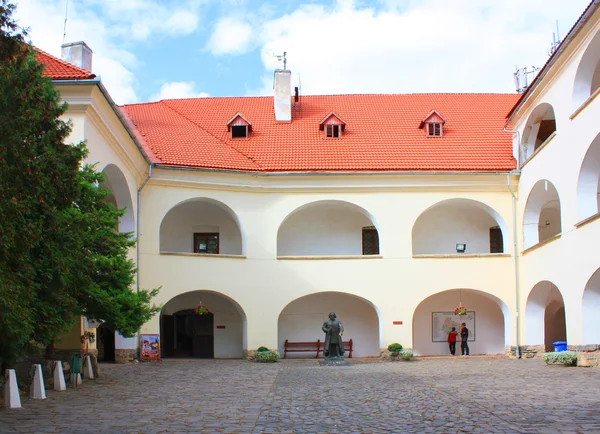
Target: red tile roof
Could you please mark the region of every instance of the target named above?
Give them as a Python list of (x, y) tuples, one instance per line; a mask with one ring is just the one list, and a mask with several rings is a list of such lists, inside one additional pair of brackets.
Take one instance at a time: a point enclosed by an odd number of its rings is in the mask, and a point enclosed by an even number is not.
[(36, 57), (37, 61), (45, 65), (45, 67), (43, 75), (51, 78), (54, 80), (69, 80), (88, 79), (92, 79), (96, 77), (93, 73), (84, 69), (74, 66), (69, 63), (55, 57), (35, 47), (33, 47), (36, 53)]
[[(514, 94), (407, 94), (403, 95), (352, 95), (304, 96), (292, 107), (292, 123), (277, 123), (274, 118), (272, 97), (239, 97), (187, 99), (128, 105), (120, 107), (137, 136), (163, 165), (261, 172), (361, 171), (508, 171), (516, 167), (512, 152), (512, 135), (503, 132), (506, 114), (520, 97)], [(348, 122), (342, 138), (325, 138), (319, 127), (320, 122), (329, 112), (334, 112)], [(444, 137), (427, 137), (419, 127), (422, 120), (433, 109), (445, 114)], [(254, 127), (248, 139), (231, 139), (226, 124), (239, 111)]]

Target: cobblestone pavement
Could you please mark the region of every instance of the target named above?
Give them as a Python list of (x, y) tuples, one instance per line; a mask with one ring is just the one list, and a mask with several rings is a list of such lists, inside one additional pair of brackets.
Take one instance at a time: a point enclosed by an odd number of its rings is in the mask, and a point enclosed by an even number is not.
[(316, 361), (286, 361), (276, 364), (260, 364), (242, 361), (172, 361), (131, 365), (101, 365), (101, 378), (83, 383), (82, 387), (61, 392), (48, 391), (46, 401), (23, 400), (23, 409), (15, 410), (0, 409), (0, 432), (127, 433), (188, 432), (217, 433), (376, 433), (444, 432), (600, 433), (600, 369), (547, 366), (540, 360), (487, 359), (474, 357), (418, 360), (409, 362), (352, 361), (350, 367), (320, 367)]

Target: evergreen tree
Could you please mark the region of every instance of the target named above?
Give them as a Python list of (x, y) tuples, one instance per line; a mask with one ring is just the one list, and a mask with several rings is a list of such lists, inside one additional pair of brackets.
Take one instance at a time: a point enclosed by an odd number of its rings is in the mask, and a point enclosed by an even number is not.
[(98, 187), (103, 175), (82, 162), (87, 155), (85, 143), (67, 144), (66, 140), (71, 131), (71, 124), (60, 119), (67, 109), (50, 79), (42, 77), (43, 67), (36, 61), (34, 51), (24, 41), (25, 33), (19, 29), (12, 17), (15, 7), (6, 0), (0, 0), (0, 362), (5, 366), (11, 363), (32, 344), (36, 347), (46, 346), (60, 334), (68, 329), (77, 315), (106, 320), (110, 327), (129, 337), (159, 309), (150, 304), (156, 291), (133, 292), (130, 288), (135, 276), (135, 266), (127, 257), (128, 249), (134, 244), (127, 234), (120, 234), (115, 229), (123, 212), (106, 203), (107, 190)]

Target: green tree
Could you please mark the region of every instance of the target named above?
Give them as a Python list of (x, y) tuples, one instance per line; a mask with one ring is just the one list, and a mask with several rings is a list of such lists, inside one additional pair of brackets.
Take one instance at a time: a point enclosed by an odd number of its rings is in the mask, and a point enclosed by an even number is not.
[(115, 229), (123, 212), (106, 203), (107, 190), (98, 187), (103, 175), (83, 163), (87, 153), (85, 143), (66, 144), (72, 125), (60, 119), (67, 109), (50, 79), (42, 77), (43, 67), (36, 61), (34, 52), (25, 42), (25, 32), (19, 29), (12, 17), (15, 7), (6, 0), (0, 0), (0, 362), (5, 367), (32, 345), (37, 348), (45, 346), (70, 327), (74, 318), (82, 314), (98, 319), (104, 319), (115, 330), (129, 337), (159, 309), (150, 303), (156, 291), (131, 291), (136, 268), (126, 255), (133, 243), (128, 234), (120, 234)]

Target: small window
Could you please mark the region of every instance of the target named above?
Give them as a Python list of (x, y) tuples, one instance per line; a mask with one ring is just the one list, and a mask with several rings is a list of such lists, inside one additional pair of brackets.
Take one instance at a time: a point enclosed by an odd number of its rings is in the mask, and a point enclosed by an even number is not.
[(247, 138), (248, 136), (247, 132), (249, 128), (245, 125), (240, 125), (238, 126), (232, 126), (231, 129), (231, 136), (233, 139), (238, 138)]
[(377, 229), (371, 226), (369, 227), (364, 227), (362, 231), (362, 235), (363, 255), (379, 255), (379, 239)]
[(219, 254), (219, 233), (194, 233), (194, 253), (215, 254)]
[(428, 126), (428, 135), (431, 136), (441, 136), (441, 123), (429, 123)]
[(501, 229), (498, 226), (489, 228), (490, 240), (490, 253), (503, 253), (503, 238)]
[(328, 137), (332, 137), (336, 138), (339, 137), (339, 132), (340, 128), (339, 125), (327, 125), (326, 128), (326, 136)]

